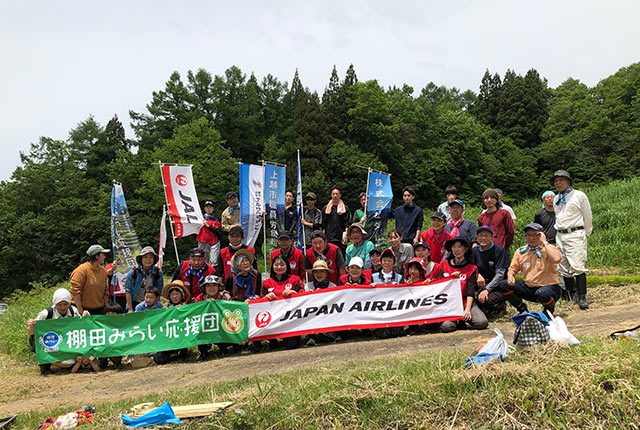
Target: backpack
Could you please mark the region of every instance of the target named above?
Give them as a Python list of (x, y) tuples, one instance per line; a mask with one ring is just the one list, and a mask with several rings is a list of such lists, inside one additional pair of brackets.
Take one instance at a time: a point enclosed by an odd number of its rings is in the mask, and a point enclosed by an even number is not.
[[(132, 282), (135, 284), (138, 274), (138, 267), (136, 267), (132, 269)], [(154, 286), (157, 284), (158, 280), (160, 277), (160, 272), (159, 270), (155, 270), (153, 276), (153, 280)]]

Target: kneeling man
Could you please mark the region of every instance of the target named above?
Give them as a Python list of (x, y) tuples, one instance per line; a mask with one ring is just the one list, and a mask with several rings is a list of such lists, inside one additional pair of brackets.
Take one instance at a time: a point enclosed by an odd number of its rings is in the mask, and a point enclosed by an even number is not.
[[(558, 299), (561, 292), (558, 282), (558, 273), (557, 266), (563, 257), (556, 247), (548, 243), (543, 233), (543, 227), (536, 223), (530, 223), (524, 228), (527, 245), (520, 248), (516, 251), (507, 273), (507, 280), (501, 282), (500, 288), (512, 306), (516, 308), (519, 313), (528, 312), (527, 306), (523, 303), (523, 299), (543, 304), (544, 310), (555, 311), (555, 303)], [(516, 281), (515, 274), (522, 272), (523, 281)]]

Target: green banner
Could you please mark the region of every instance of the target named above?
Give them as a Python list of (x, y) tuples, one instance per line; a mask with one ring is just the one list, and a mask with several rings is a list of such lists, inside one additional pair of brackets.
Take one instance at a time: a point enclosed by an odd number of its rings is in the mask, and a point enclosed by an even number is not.
[(74, 359), (78, 356), (110, 357), (179, 349), (200, 344), (223, 343), (239, 343), (247, 340), (248, 336), (247, 322), (248, 314), (248, 305), (244, 302), (209, 300), (180, 306), (119, 315), (79, 317), (36, 321), (35, 329), (36, 357), (38, 363), (47, 363), (70, 359)]

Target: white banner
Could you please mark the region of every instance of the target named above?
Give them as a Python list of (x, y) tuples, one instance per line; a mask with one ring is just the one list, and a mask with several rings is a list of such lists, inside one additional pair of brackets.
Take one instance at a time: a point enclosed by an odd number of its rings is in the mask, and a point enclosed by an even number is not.
[(262, 166), (247, 164), (241, 164), (239, 167), (240, 213), (240, 221), (245, 235), (243, 244), (253, 247), (259, 234), (262, 224), (262, 213), (264, 210), (264, 193), (263, 189), (264, 179), (264, 167)]
[(174, 231), (175, 239), (193, 234), (197, 234), (203, 225), (203, 217), (197, 196), (190, 166), (161, 165), (162, 177), (172, 222), (174, 225)]
[(260, 299), (249, 303), (249, 340), (253, 341), (315, 333), (355, 329), (378, 328), (430, 323), (462, 319), (463, 311), (460, 281), (456, 278), (447, 278), (425, 285), (379, 285), (374, 288), (362, 285), (356, 286), (343, 286), (309, 292), (298, 293), (291, 297), (274, 300)]

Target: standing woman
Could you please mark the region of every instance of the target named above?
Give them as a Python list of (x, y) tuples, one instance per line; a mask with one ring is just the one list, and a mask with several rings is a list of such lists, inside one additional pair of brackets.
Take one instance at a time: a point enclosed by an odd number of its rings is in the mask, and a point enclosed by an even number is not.
[(388, 237), (390, 247), (393, 251), (396, 257), (396, 261), (394, 267), (394, 271), (404, 276), (405, 268), (405, 264), (414, 257), (413, 247), (411, 244), (402, 242), (402, 233), (397, 229), (389, 230)]
[(92, 245), (87, 249), (86, 254), (81, 261), (81, 263), (72, 273), (70, 277), (71, 286), (70, 291), (72, 297), (71, 304), (75, 305), (80, 315), (86, 310), (93, 315), (102, 315), (104, 312), (104, 308), (108, 303), (108, 276), (103, 265), (106, 255), (111, 250), (103, 248), (99, 245)]
[[(263, 282), (262, 289), (262, 297), (272, 300), (279, 298), (285, 298), (293, 295), (298, 292), (303, 291), (303, 282), (298, 276), (292, 275), (288, 262), (279, 254), (273, 258), (271, 266), (270, 277)], [(288, 349), (297, 348), (300, 343), (300, 336), (283, 338), (284, 347)], [(271, 342), (272, 348), (275, 346), (276, 342)]]
[(163, 288), (163, 275), (161, 270), (155, 265), (158, 261), (158, 256), (151, 245), (143, 248), (139, 255), (136, 257), (137, 267), (130, 270), (127, 275), (126, 282), (126, 298), (127, 312), (132, 313), (138, 304), (144, 301), (145, 297), (145, 290), (150, 287), (155, 288), (160, 292)]

